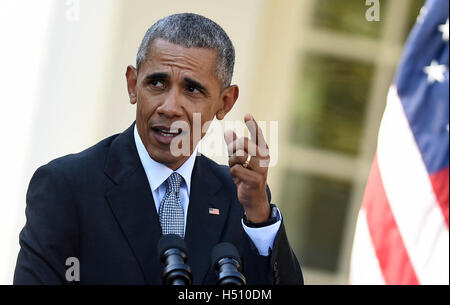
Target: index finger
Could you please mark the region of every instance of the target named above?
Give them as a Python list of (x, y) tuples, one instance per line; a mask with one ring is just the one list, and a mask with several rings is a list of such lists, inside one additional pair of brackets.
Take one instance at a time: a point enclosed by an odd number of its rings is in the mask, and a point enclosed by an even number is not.
[(245, 123), (250, 132), (251, 138), (256, 144), (259, 147), (264, 149), (268, 148), (267, 144), (265, 140), (261, 129), (258, 125), (256, 121), (251, 114), (246, 114), (244, 118)]

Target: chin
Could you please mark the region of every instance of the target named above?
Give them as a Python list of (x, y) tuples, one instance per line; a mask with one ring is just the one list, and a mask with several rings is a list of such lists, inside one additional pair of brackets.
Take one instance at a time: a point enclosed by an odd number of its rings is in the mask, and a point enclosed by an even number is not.
[(155, 161), (162, 164), (166, 165), (168, 167), (172, 167), (170, 166), (175, 165), (185, 159), (183, 158), (186, 158), (182, 156), (176, 157), (171, 154), (170, 151), (161, 150), (159, 151), (154, 153), (150, 153), (150, 157)]

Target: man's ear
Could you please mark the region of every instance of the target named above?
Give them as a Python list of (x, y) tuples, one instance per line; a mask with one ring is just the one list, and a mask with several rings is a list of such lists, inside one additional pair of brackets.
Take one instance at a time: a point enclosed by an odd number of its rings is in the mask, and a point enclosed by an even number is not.
[(127, 67), (126, 74), (128, 92), (131, 104), (135, 104), (137, 100), (136, 92), (137, 76), (137, 70), (131, 65)]
[(233, 107), (235, 103), (239, 96), (239, 88), (236, 84), (231, 86), (224, 89), (221, 95), (221, 107), (216, 113), (216, 117), (218, 120), (222, 120), (225, 116)]

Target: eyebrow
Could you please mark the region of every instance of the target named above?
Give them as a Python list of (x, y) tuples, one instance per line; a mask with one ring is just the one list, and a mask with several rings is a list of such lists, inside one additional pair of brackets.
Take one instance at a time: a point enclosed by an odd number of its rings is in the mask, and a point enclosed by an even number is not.
[(150, 74), (145, 77), (144, 82), (147, 83), (154, 80), (166, 80), (170, 78), (169, 74), (162, 72), (157, 72)]

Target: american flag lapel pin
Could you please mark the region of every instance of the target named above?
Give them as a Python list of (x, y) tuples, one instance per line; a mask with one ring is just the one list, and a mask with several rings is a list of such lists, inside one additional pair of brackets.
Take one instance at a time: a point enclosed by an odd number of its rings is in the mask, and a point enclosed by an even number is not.
[(220, 213), (219, 209), (215, 208), (209, 208), (209, 214), (214, 215), (220, 215)]

